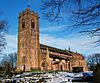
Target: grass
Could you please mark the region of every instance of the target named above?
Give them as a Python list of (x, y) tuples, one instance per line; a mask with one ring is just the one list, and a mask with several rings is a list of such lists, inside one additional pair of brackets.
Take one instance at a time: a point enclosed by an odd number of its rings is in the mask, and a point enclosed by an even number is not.
[(68, 71), (55, 70), (43, 70), (33, 69), (32, 72), (37, 73), (45, 73), (43, 74), (48, 73), (52, 73), (65, 72), (70, 72)]

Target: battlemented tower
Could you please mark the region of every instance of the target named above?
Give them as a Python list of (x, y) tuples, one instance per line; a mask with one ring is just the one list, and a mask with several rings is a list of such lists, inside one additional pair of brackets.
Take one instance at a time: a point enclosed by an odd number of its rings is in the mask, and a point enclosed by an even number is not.
[(32, 10), (31, 12), (29, 7), (27, 7), (27, 9), (21, 13), (19, 14), (18, 21), (19, 19), (18, 24), (18, 51), (17, 66), (17, 70), (28, 71), (30, 71), (32, 69), (39, 69), (40, 65), (40, 60), (39, 62), (40, 58), (39, 60), (40, 56), (39, 49), (40, 49), (39, 40), (39, 18), (38, 14), (33, 12)]

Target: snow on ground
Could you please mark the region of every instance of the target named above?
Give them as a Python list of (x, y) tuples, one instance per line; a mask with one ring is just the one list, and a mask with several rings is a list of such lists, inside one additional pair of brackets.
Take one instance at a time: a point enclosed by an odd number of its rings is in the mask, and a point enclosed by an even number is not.
[[(82, 73), (71, 73), (65, 72), (51, 73), (47, 73), (43, 74), (45, 73), (40, 73), (26, 72), (26, 73), (15, 75), (14, 75), (10, 78), (9, 79), (7, 78), (0, 78), (1, 79), (0, 82), (1, 83), (1, 82), (5, 83), (9, 81), (10, 82), (16, 82), (14, 83), (18, 82), (31, 83), (29, 82), (34, 83), (39, 83), (37, 82), (42, 83), (72, 83), (72, 80), (75, 79), (82, 79), (80, 78), (74, 78), (77, 77), (82, 77)], [(89, 73), (91, 73), (90, 71)]]

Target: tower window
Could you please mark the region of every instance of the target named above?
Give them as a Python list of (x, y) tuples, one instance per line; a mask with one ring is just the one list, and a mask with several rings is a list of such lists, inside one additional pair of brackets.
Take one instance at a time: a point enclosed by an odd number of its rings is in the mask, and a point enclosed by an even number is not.
[(23, 18), (22, 23), (22, 28), (25, 28), (25, 20)]
[(34, 29), (34, 20), (32, 18), (31, 23), (31, 28)]

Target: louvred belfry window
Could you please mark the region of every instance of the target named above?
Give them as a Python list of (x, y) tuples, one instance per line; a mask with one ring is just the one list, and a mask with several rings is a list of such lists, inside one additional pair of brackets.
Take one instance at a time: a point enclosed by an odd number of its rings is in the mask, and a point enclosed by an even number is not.
[(25, 28), (25, 20), (23, 18), (22, 23), (22, 28)]
[(31, 27), (33, 31), (34, 29), (34, 20), (32, 18), (31, 23)]

